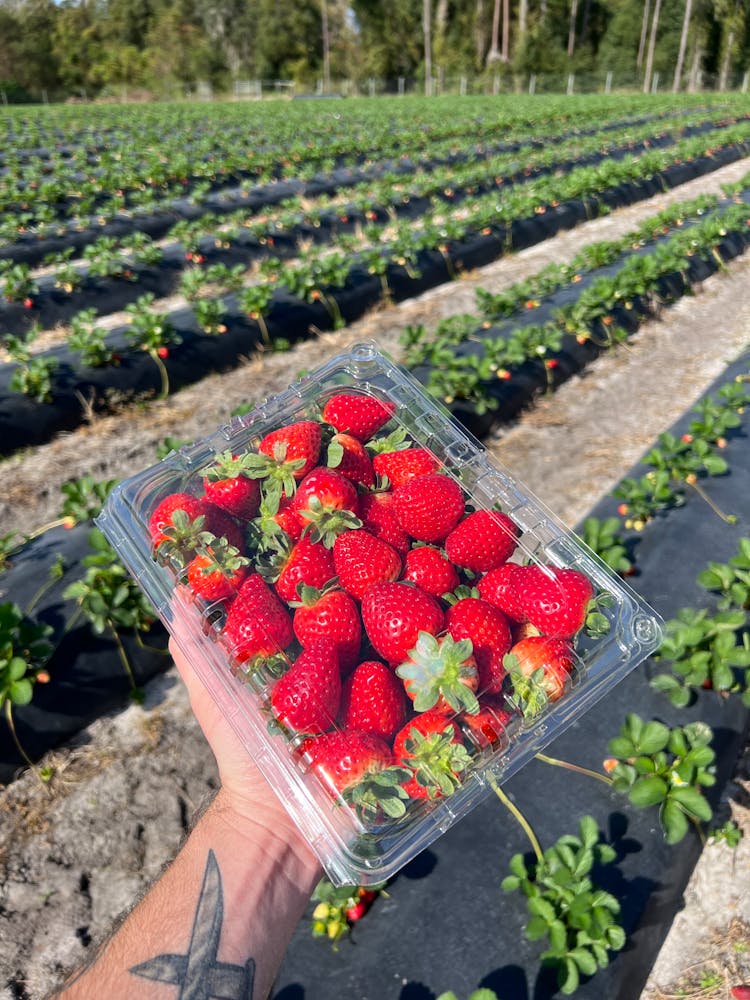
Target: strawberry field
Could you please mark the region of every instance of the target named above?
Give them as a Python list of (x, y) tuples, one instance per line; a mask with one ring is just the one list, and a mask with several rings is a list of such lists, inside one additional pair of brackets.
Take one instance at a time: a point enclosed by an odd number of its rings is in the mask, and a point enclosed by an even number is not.
[[(260, 656), (269, 710), (290, 741), (366, 820), (414, 816), (417, 803), (443, 833), (381, 887), (375, 875), (343, 890), (322, 882), (287, 956), (275, 997), (430, 998), (488, 987), (502, 999), (561, 995), (639, 997), (706, 838), (741, 842), (724, 796), (744, 744), (750, 695), (747, 403), (750, 399), (749, 308), (742, 291), (750, 229), (750, 102), (745, 96), (458, 99), (240, 105), (16, 109), (6, 112), (0, 183), (0, 462), (7, 475), (0, 496), (0, 769), (9, 834), (2, 840), (0, 898), (14, 945), (4, 973), (11, 996), (40, 997), (116, 918), (118, 901), (96, 904), (77, 935), (65, 906), (44, 914), (21, 886), (44, 888), (45, 874), (23, 859), (39, 830), (27, 818), (76, 795), (66, 779), (65, 748), (107, 712), (159, 716), (149, 693), (170, 668), (165, 627), (93, 521), (117, 482), (162, 458), (201, 475), (147, 510), (149, 545), (206, 611), (206, 620), (246, 674)], [(262, 400), (362, 339), (398, 359), (437, 403), (577, 530), (601, 561), (668, 621), (660, 649), (580, 718), (569, 709), (596, 675), (586, 656), (616, 617), (603, 606), (585, 621), (584, 607), (604, 586), (559, 565), (580, 602), (571, 618), (554, 622), (535, 609), (549, 602), (536, 562), (517, 552), (539, 529), (495, 510), (491, 558), (478, 558), (473, 534), (482, 518), (420, 441), (426, 425), (408, 403), (352, 416), (346, 394), (320, 400), (298, 424), (304, 444), (280, 431), (238, 457), (229, 443), (199, 464), (190, 442), (222, 426), (226, 443)], [(351, 729), (368, 733), (368, 771), (386, 776), (348, 788), (330, 777), (337, 746)], [(507, 741), (530, 761), (506, 782), (475, 782), (482, 761), (502, 757)], [(415, 592), (421, 596), (413, 633), (393, 641), (379, 628)], [(459, 672), (422, 688), (424, 664), (441, 650)], [(578, 410), (522, 441), (559, 397)], [(35, 924), (60, 939), (55, 953), (28, 958)], [(629, 364), (636, 388), (614, 395), (619, 366)], [(335, 654), (320, 622), (334, 617), (341, 632)], [(247, 624), (247, 605), (266, 608), (261, 626)], [(688, 343), (690, 316), (702, 310), (702, 327)], [(82, 854), (68, 863), (72, 874), (92, 867)], [(300, 647), (295, 666), (271, 654)], [(611, 424), (631, 431), (619, 450)], [(674, 354), (662, 343), (674, 327)]]

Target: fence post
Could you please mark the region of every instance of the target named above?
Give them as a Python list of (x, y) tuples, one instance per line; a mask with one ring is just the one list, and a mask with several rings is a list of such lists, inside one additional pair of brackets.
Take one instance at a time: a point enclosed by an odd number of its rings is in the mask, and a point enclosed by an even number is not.
[(493, 78), (493, 95), (496, 96), (499, 94), (500, 86), (500, 78), (498, 74), (495, 74)]
[(652, 89), (652, 93), (657, 93), (658, 89), (659, 79), (659, 71), (654, 72), (653, 78)]
[(375, 81), (372, 77), (368, 79), (368, 91), (370, 97), (374, 97), (375, 93)]
[(611, 93), (611, 89), (613, 77), (613, 71), (608, 71), (606, 75), (605, 90), (606, 95)]
[(465, 75), (460, 76), (459, 90), (460, 96), (466, 96), (467, 90), (467, 79)]
[(750, 71), (745, 71), (741, 87), (741, 91), (743, 94), (747, 93), (749, 80), (750, 80)]
[(567, 81), (567, 95), (569, 96), (573, 94), (574, 90), (574, 84), (575, 76), (573, 73), (569, 73)]
[(534, 96), (536, 87), (536, 74), (531, 73), (529, 80), (529, 94)]
[(401, 76), (398, 79), (398, 92), (399, 96), (404, 96), (405, 90), (405, 78)]

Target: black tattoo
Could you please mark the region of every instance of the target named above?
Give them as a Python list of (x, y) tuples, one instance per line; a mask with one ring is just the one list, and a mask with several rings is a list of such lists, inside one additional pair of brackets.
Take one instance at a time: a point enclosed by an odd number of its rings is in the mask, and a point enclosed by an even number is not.
[(251, 958), (242, 966), (217, 961), (217, 956), (224, 913), (224, 908), (221, 876), (214, 852), (209, 850), (203, 883), (193, 924), (187, 955), (163, 954), (131, 968), (130, 972), (141, 977), (179, 987), (178, 1000), (252, 1000), (255, 970), (255, 961)]

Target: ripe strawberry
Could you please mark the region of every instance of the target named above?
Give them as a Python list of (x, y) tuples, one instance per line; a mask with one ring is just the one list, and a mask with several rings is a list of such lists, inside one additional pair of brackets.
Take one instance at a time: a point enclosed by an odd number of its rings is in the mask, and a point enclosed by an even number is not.
[(388, 544), (363, 529), (357, 529), (340, 534), (333, 545), (333, 557), (335, 572), (342, 587), (355, 598), (361, 600), (367, 589), (373, 584), (396, 580), (401, 572), (401, 559), (398, 553)]
[(570, 644), (564, 640), (542, 636), (533, 636), (516, 643), (505, 657), (505, 667), (510, 674), (514, 692), (512, 700), (526, 718), (532, 718), (540, 713), (548, 703), (555, 702), (562, 697), (575, 663), (574, 653)]
[(441, 465), (437, 458), (425, 448), (414, 447), (395, 451), (376, 454), (373, 459), (373, 466), (377, 476), (386, 477), (394, 489), (405, 484), (417, 477), (437, 472)]
[(334, 470), (322, 466), (313, 470), (300, 482), (292, 502), (292, 508), (304, 524), (312, 526), (312, 536), (315, 541), (322, 541), (331, 548), (336, 538), (342, 531), (360, 527), (361, 523), (357, 517), (358, 505), (358, 495), (352, 482)]
[(337, 587), (325, 587), (321, 590), (303, 584), (299, 589), (299, 599), (291, 603), (295, 608), (293, 619), (294, 634), (304, 648), (318, 638), (329, 638), (337, 648), (341, 672), (346, 673), (357, 663), (362, 637), (362, 627), (357, 603), (345, 591)]
[(403, 580), (414, 584), (424, 591), (437, 597), (454, 590), (459, 586), (459, 577), (453, 565), (439, 548), (425, 545), (413, 548), (406, 555), (404, 562)]
[(333, 436), (327, 450), (326, 461), (328, 467), (335, 469), (338, 473), (351, 481), (368, 489), (375, 485), (375, 474), (371, 458), (361, 441), (349, 434), (339, 433)]
[(248, 520), (258, 513), (260, 502), (260, 485), (258, 481), (248, 477), (245, 473), (251, 455), (233, 455), (229, 450), (216, 456), (214, 462), (202, 470), (201, 474), (204, 478), (205, 498), (234, 517)]
[(311, 760), (311, 769), (324, 783), (335, 797), (341, 796), (353, 806), (360, 818), (371, 821), (379, 818), (381, 812), (389, 817), (398, 818), (404, 815), (406, 794), (400, 784), (410, 778), (410, 772), (403, 768), (395, 766), (392, 752), (388, 744), (378, 736), (357, 730), (343, 730), (323, 734), (305, 741), (302, 748)]
[(539, 629), (546, 636), (562, 639), (573, 637), (584, 625), (594, 591), (590, 580), (582, 573), (576, 570), (544, 566), (531, 565), (520, 567), (514, 578), (514, 583), (521, 612), (521, 621), (528, 621)]
[(465, 507), (464, 495), (459, 485), (452, 479), (447, 476), (433, 473), (421, 476), (395, 489), (393, 495), (394, 510), (401, 527), (414, 539), (429, 542), (438, 542), (444, 540), (457, 524), (463, 515)]
[(403, 680), (407, 694), (412, 700), (416, 711), (423, 712), (431, 709), (442, 714), (447, 714), (464, 710), (471, 713), (478, 711), (478, 703), (475, 693), (479, 679), (477, 663), (473, 655), (471, 641), (466, 639), (455, 641), (449, 633), (438, 640), (433, 634), (421, 631), (413, 648), (409, 651), (408, 658), (396, 668), (397, 675)]
[(224, 538), (230, 545), (244, 553), (246, 548), (243, 530), (235, 520), (224, 510), (209, 501), (203, 500), (203, 507), (206, 519), (205, 524), (207, 529), (217, 538)]
[(204, 514), (204, 504), (202, 500), (188, 493), (178, 492), (167, 496), (156, 507), (149, 520), (149, 532), (154, 548), (158, 548), (165, 539), (164, 530), (168, 528), (174, 527), (174, 513), (178, 510), (183, 511), (189, 521), (193, 522), (197, 518)]
[(445, 539), (445, 548), (448, 558), (455, 564), (474, 573), (483, 573), (491, 570), (506, 562), (516, 549), (519, 529), (510, 517), (497, 511), (478, 510), (466, 516)]
[(391, 664), (399, 664), (406, 660), (421, 632), (435, 635), (442, 630), (444, 622), (443, 610), (437, 599), (412, 585), (401, 582), (383, 582), (373, 584), (367, 588), (362, 599), (361, 609), (364, 627), (373, 648)]
[(391, 402), (383, 402), (372, 396), (356, 393), (340, 393), (330, 397), (323, 409), (322, 416), (324, 421), (332, 425), (339, 432), (349, 434), (363, 442), (367, 441), (391, 419), (395, 411), (395, 404)]
[(515, 622), (521, 622), (523, 615), (517, 583), (519, 576), (518, 572), (522, 567), (514, 563), (506, 563), (487, 573), (476, 583), (476, 588), (481, 598), (496, 606), (509, 618)]
[(496, 693), (500, 691), (506, 672), (503, 662), (504, 655), (511, 649), (511, 630), (507, 619), (500, 610), (493, 605), (479, 598), (468, 597), (458, 601), (446, 611), (446, 626), (449, 633), (455, 640), (471, 639), (473, 654), (476, 660), (479, 673), (479, 682), (478, 689), (482, 692)]
[(460, 776), (471, 763), (471, 759), (462, 741), (461, 733), (457, 725), (438, 712), (428, 711), (417, 716), (405, 725), (394, 738), (393, 750), (396, 761), (412, 771), (412, 776), (404, 785), (405, 790), (412, 799), (432, 799), (452, 794), (460, 783)]
[(411, 541), (406, 533), (400, 526), (393, 507), (393, 495), (390, 491), (361, 494), (359, 501), (359, 515), (363, 525), (369, 532), (393, 547), (398, 552), (403, 555), (410, 550)]
[(479, 699), (479, 711), (474, 715), (466, 713), (462, 719), (464, 726), (468, 728), (470, 737), (480, 749), (484, 749), (507, 743), (506, 728), (513, 718), (512, 714), (507, 710), (504, 696), (489, 694), (484, 694)]
[(246, 575), (249, 559), (240, 555), (239, 551), (230, 545), (223, 539), (216, 539), (200, 550), (187, 566), (187, 582), (195, 595), (210, 603), (230, 600), (235, 596), (242, 581)]
[(262, 568), (262, 574), (267, 581), (275, 581), (275, 590), (286, 603), (296, 600), (299, 595), (299, 587), (303, 585), (320, 589), (324, 587), (335, 575), (334, 563), (331, 551), (320, 542), (313, 541), (311, 535), (306, 534), (290, 546), (283, 542), (278, 545), (275, 555), (270, 555), (271, 549), (265, 549), (264, 558), (267, 562)]
[(331, 728), (338, 712), (341, 695), (341, 683), (338, 658), (335, 646), (329, 639), (318, 639), (303, 649), (291, 667), (278, 681), (272, 690), (271, 701), (274, 715), (283, 724), (300, 733), (321, 733)]
[(251, 659), (274, 656), (289, 645), (294, 637), (291, 616), (284, 604), (258, 573), (252, 573), (245, 580), (229, 609), (222, 635), (232, 655), (241, 663)]
[(297, 482), (306, 476), (317, 464), (321, 448), (322, 432), (320, 425), (316, 421), (303, 420), (272, 431), (263, 438), (258, 446), (258, 453), (248, 460), (247, 474), (254, 478), (264, 481), (264, 492), (267, 497), (272, 497), (278, 502), (282, 495), (290, 497), (294, 494)]
[(172, 494), (159, 505), (150, 519), (150, 530), (154, 546), (162, 556), (173, 558), (180, 567), (198, 551), (216, 539), (224, 539), (229, 545), (243, 553), (245, 547), (243, 534), (236, 522), (224, 511), (203, 499), (197, 499), (187, 494)]
[(341, 717), (345, 728), (373, 733), (389, 741), (404, 723), (407, 716), (407, 705), (403, 686), (391, 669), (381, 662), (372, 660), (360, 663), (345, 683), (341, 703)]

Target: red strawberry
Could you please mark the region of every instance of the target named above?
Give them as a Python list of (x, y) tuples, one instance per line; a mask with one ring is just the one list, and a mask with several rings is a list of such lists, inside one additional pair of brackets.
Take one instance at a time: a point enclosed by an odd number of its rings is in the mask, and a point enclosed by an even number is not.
[(336, 647), (342, 672), (347, 673), (357, 662), (362, 638), (362, 626), (358, 608), (353, 598), (342, 589), (326, 587), (322, 590), (303, 585), (300, 589), (299, 600), (293, 603), (296, 608), (293, 619), (294, 632), (303, 647), (320, 638), (329, 638)]
[(341, 716), (346, 729), (357, 729), (376, 734), (389, 741), (404, 723), (407, 715), (407, 705), (403, 686), (391, 669), (381, 662), (372, 660), (360, 663), (345, 683), (341, 705)]
[(203, 500), (203, 507), (206, 519), (205, 526), (216, 538), (224, 538), (232, 546), (241, 552), (245, 552), (245, 542), (243, 530), (233, 518), (224, 510), (210, 502)]
[(381, 812), (396, 819), (404, 815), (406, 794), (400, 784), (411, 776), (409, 771), (395, 766), (392, 752), (388, 744), (379, 736), (357, 730), (342, 730), (323, 734), (305, 741), (302, 748), (311, 760), (311, 768), (325, 784), (335, 797), (341, 796), (353, 805), (358, 815), (365, 820), (376, 820)]
[(236, 522), (225, 511), (202, 499), (198, 499), (187, 494), (172, 494), (159, 505), (152, 515), (149, 526), (154, 546), (164, 556), (172, 558), (181, 566), (199, 550), (217, 539), (224, 539), (227, 544), (242, 552), (245, 548), (243, 533)]
[(349, 434), (340, 433), (333, 436), (328, 447), (326, 459), (328, 467), (333, 468), (341, 475), (353, 482), (369, 489), (375, 485), (375, 475), (371, 458), (361, 441)]
[(274, 591), (269, 587), (258, 573), (253, 573), (245, 579), (229, 609), (222, 636), (231, 653), (238, 662), (242, 663), (252, 658), (275, 656), (292, 642), (293, 634), (291, 615)]
[(734, 1000), (750, 1000), (750, 985), (742, 984), (731, 988), (730, 992)]
[(187, 568), (188, 584), (195, 595), (208, 602), (228, 601), (235, 596), (239, 587), (247, 572), (248, 559), (240, 555), (239, 551), (227, 543), (225, 539), (216, 539), (203, 549), (192, 559)]
[(412, 585), (400, 582), (383, 582), (373, 584), (367, 588), (362, 599), (361, 610), (365, 630), (375, 650), (391, 664), (398, 664), (407, 659), (409, 652), (415, 645), (421, 632), (435, 635), (442, 630), (444, 622), (443, 610), (437, 599)]
[(415, 717), (402, 728), (394, 740), (393, 749), (395, 760), (412, 771), (412, 777), (403, 785), (407, 794), (413, 799), (436, 798), (453, 793), (460, 783), (460, 776), (472, 762), (462, 741), (461, 732), (456, 724), (437, 712), (427, 711)]
[(478, 704), (475, 692), (478, 686), (479, 677), (477, 664), (472, 652), (471, 640), (455, 641), (449, 633), (439, 639), (427, 632), (421, 632), (413, 649), (409, 651), (408, 658), (396, 668), (397, 675), (403, 680), (407, 694), (412, 700), (416, 711), (423, 712), (431, 709), (442, 714), (456, 713), (465, 710), (471, 713), (478, 711)]
[(244, 474), (248, 466), (249, 455), (233, 455), (229, 450), (216, 456), (214, 462), (202, 470), (206, 499), (236, 518), (250, 519), (258, 513), (260, 502), (260, 483)]
[(375, 492), (361, 495), (359, 503), (359, 515), (364, 527), (374, 535), (390, 545), (402, 555), (409, 551), (411, 544), (409, 537), (400, 526), (393, 507), (393, 494), (389, 492)]
[(440, 542), (455, 528), (464, 513), (465, 503), (463, 493), (460, 487), (453, 479), (441, 474), (428, 474), (416, 478), (394, 490), (393, 497), (394, 510), (401, 526), (414, 539), (429, 542)]
[(362, 600), (364, 593), (372, 584), (397, 580), (401, 570), (401, 559), (398, 553), (389, 545), (363, 529), (343, 532), (336, 540), (333, 549), (334, 568), (342, 587), (355, 598)]
[(445, 548), (448, 558), (455, 564), (474, 573), (483, 573), (493, 569), (506, 562), (516, 549), (519, 531), (513, 520), (503, 513), (495, 511), (479, 510), (467, 515), (445, 539)]
[(202, 500), (188, 493), (179, 492), (168, 495), (159, 503), (149, 519), (149, 532), (154, 548), (158, 548), (165, 539), (164, 530), (174, 526), (173, 514), (178, 510), (183, 511), (191, 522), (204, 513), (204, 504)]
[(294, 509), (292, 503), (289, 499), (282, 497), (277, 511), (272, 516), (273, 519), (279, 526), (293, 541), (297, 541), (301, 537), (304, 525), (298, 514)]
[(544, 566), (530, 565), (521, 567), (514, 577), (514, 584), (521, 612), (521, 621), (528, 621), (539, 629), (546, 636), (563, 639), (573, 637), (584, 625), (589, 605), (594, 593), (593, 587), (588, 577), (576, 570)]
[(435, 597), (439, 597), (446, 593), (451, 592), (459, 586), (459, 577), (454, 567), (441, 550), (435, 547), (424, 545), (412, 549), (405, 555), (403, 579), (414, 584)]
[(313, 527), (312, 536), (316, 541), (321, 540), (330, 548), (341, 531), (358, 527), (362, 524), (357, 517), (358, 505), (358, 495), (352, 482), (334, 470), (319, 466), (311, 472), (300, 482), (292, 502), (292, 508), (304, 523)]
[(315, 421), (303, 420), (278, 429), (266, 435), (257, 446), (260, 453), (272, 458), (280, 458), (284, 461), (299, 463), (294, 470), (294, 478), (300, 480), (315, 467), (318, 461), (322, 437), (321, 425)]
[(383, 402), (372, 396), (356, 393), (340, 393), (330, 397), (322, 412), (323, 420), (335, 427), (337, 431), (349, 434), (363, 442), (367, 441), (391, 419), (395, 411), (395, 404), (391, 402)]
[(498, 695), (485, 694), (479, 698), (479, 711), (473, 715), (466, 712), (462, 719), (464, 726), (468, 728), (470, 737), (480, 749), (484, 749), (507, 743), (506, 728), (514, 716), (506, 709), (505, 697)]
[(534, 636), (522, 640), (513, 646), (505, 659), (505, 666), (510, 674), (514, 692), (512, 700), (526, 717), (533, 717), (541, 712), (549, 702), (556, 702), (563, 694), (575, 664), (574, 654), (571, 645), (564, 640), (542, 636)]
[(424, 448), (416, 447), (376, 454), (373, 459), (373, 466), (377, 476), (386, 477), (394, 489), (405, 484), (414, 478), (435, 472), (440, 468), (441, 464), (433, 454)]
[(468, 597), (458, 601), (446, 611), (446, 626), (449, 633), (455, 640), (470, 639), (479, 672), (479, 691), (495, 693), (500, 691), (506, 672), (503, 662), (504, 655), (511, 649), (511, 630), (507, 619), (500, 610), (493, 605), (479, 598)]
[(268, 580), (275, 580), (275, 588), (280, 597), (288, 603), (298, 598), (300, 585), (322, 589), (335, 575), (334, 563), (331, 551), (320, 542), (314, 542), (309, 534), (303, 536), (289, 549), (282, 546), (277, 558), (271, 560), (272, 567), (263, 569), (263, 576)]
[(283, 724), (298, 732), (311, 733), (321, 733), (331, 728), (338, 712), (341, 695), (341, 683), (338, 658), (335, 646), (329, 639), (319, 639), (304, 648), (291, 667), (277, 682), (272, 692), (271, 701), (274, 715)]
[(476, 583), (476, 588), (481, 598), (498, 607), (507, 617), (516, 622), (521, 621), (523, 614), (517, 584), (519, 576), (518, 572), (522, 567), (514, 563), (506, 563), (490, 571)]

